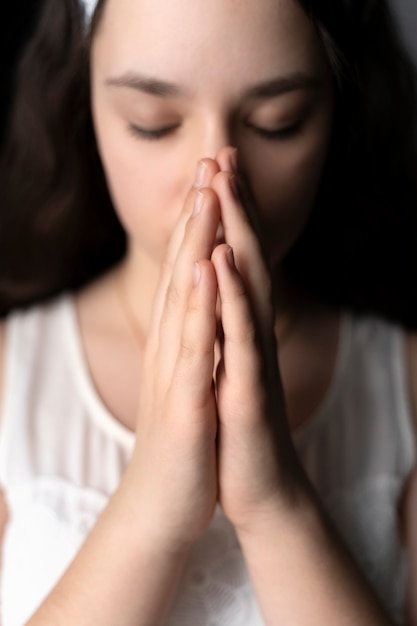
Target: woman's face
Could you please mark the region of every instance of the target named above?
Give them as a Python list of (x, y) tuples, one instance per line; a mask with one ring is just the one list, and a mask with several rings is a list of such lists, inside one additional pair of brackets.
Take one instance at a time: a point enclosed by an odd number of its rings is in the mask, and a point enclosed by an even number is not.
[(308, 217), (315, 199), (328, 149), (333, 119), (333, 84), (327, 60), (312, 25), (295, 0), (107, 0), (102, 20), (95, 35), (92, 48), (92, 107), (99, 148), (114, 204), (132, 245), (152, 262), (160, 263), (187, 193), (194, 179), (197, 160), (206, 157), (214, 158), (221, 147), (229, 145), (238, 147), (240, 166), (251, 189), (274, 264), (279, 262), (297, 239)]

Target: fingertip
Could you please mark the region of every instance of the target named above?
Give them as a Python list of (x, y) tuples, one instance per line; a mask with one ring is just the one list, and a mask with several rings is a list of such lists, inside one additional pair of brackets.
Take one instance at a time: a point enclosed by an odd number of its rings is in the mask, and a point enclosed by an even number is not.
[(224, 195), (225, 192), (230, 194), (231, 186), (230, 180), (233, 175), (231, 172), (221, 170), (217, 173), (213, 179), (212, 183), (212, 187), (219, 197)]
[(209, 187), (214, 177), (220, 170), (220, 166), (216, 160), (208, 157), (199, 160), (197, 164), (197, 168), (196, 175), (192, 189), (198, 188)]
[(229, 171), (220, 171), (213, 179), (212, 187), (216, 192), (220, 198), (225, 198), (228, 202), (232, 202), (236, 206), (242, 205), (242, 197), (240, 191), (240, 177)]
[(220, 294), (226, 289), (232, 284), (241, 283), (242, 278), (237, 265), (234, 250), (229, 244), (222, 244), (213, 251), (212, 260), (216, 272), (217, 280)]
[(232, 172), (237, 173), (238, 169), (237, 148), (232, 146), (225, 146), (219, 150), (217, 157), (217, 161), (219, 165), (221, 170), (225, 172)]
[(213, 265), (218, 266), (223, 263), (223, 259), (225, 259), (227, 255), (228, 251), (228, 250), (232, 248), (227, 244), (226, 243), (222, 243), (218, 245), (217, 245), (213, 251), (212, 256)]
[(212, 187), (208, 187), (200, 190), (203, 195), (209, 209), (211, 216), (215, 218), (216, 220), (220, 220), (221, 214), (221, 208), (220, 199), (218, 194)]
[(207, 259), (200, 259), (193, 264), (193, 284), (195, 288), (199, 285), (204, 282), (205, 286), (205, 289), (208, 288), (210, 292), (214, 292), (217, 288), (217, 278), (215, 269), (212, 262)]
[(193, 186), (194, 188), (198, 188), (202, 186), (203, 185), (206, 178), (206, 174), (208, 169), (207, 164), (204, 159), (197, 162), (196, 171), (196, 173)]

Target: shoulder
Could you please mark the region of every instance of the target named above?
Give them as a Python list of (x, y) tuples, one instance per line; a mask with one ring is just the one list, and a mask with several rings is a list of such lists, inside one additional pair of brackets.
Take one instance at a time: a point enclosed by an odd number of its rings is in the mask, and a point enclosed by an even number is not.
[(406, 352), (408, 379), (408, 385), (410, 392), (410, 399), (412, 410), (414, 429), (417, 438), (417, 331), (406, 331), (405, 334)]
[(25, 366), (31, 362), (31, 355), (37, 353), (44, 343), (49, 340), (49, 344), (59, 334), (61, 321), (67, 306), (67, 301), (70, 297), (70, 293), (63, 293), (49, 299), (36, 302), (26, 307), (19, 307), (11, 310), (6, 318), (0, 319), (0, 408), (4, 392), (4, 381), (9, 358), (18, 359), (19, 364)]
[[(417, 623), (417, 595), (415, 591), (417, 587), (417, 483), (417, 466), (416, 464), (407, 478), (400, 503), (400, 507), (399, 511), (400, 515), (402, 535), (408, 550), (410, 569), (410, 579), (408, 601), (409, 616), (411, 619), (411, 623)], [(410, 392), (410, 399), (415, 437), (417, 443), (417, 331), (406, 331), (405, 334), (408, 381), (408, 385)]]
[[(417, 586), (417, 515), (417, 465), (415, 465), (407, 478), (399, 505), (399, 510), (402, 536), (407, 548), (409, 560), (409, 579), (407, 605), (410, 623), (417, 624), (417, 596), (416, 592)], [(416, 443), (417, 443), (417, 331), (412, 332), (406, 332), (406, 349), (408, 376), (413, 423)]]

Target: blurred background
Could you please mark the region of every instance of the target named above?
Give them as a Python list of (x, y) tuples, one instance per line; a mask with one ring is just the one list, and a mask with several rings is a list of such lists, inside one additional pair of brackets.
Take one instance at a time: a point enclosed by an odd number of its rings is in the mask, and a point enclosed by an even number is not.
[(21, 50), (32, 31), (36, 23), (36, 19), (42, 6), (42, 0), (13, 0), (13, 2), (9, 2), (7, 9), (3, 9), (2, 19), (0, 22), (0, 69), (1, 73), (0, 88), (0, 142), (2, 141), (10, 108), (13, 91), (13, 82), (15, 73), (16, 63)]
[[(23, 46), (30, 35), (36, 23), (37, 17), (41, 9), (43, 0), (14, 0), (8, 4), (7, 19), (5, 10), (0, 25), (0, 61), (1, 65), (0, 98), (0, 145), (3, 138), (11, 105), (13, 92), (13, 82), (15, 74), (16, 63)], [(394, 10), (399, 27), (403, 34), (405, 42), (411, 53), (417, 67), (417, 0), (390, 0)]]
[(416, 65), (417, 63), (417, 0), (391, 0), (391, 3), (397, 15), (400, 27), (403, 31), (406, 42), (414, 58)]

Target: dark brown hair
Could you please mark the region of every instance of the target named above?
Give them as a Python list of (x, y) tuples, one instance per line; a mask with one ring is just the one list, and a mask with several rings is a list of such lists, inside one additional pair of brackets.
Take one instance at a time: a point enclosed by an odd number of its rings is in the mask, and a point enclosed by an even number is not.
[(292, 277), (306, 289), (334, 304), (364, 312), (373, 312), (400, 322), (409, 327), (417, 327), (417, 296), (414, 286), (417, 280), (417, 77), (415, 69), (404, 48), (388, 3), (382, 0), (298, 0), (315, 25), (324, 45), (339, 87), (337, 112), (332, 145), (316, 205), (307, 228), (286, 259), (287, 268)]
[[(402, 46), (386, 0), (297, 0), (314, 24), (326, 50), (338, 87), (338, 103), (332, 144), (314, 211), (303, 235), (285, 260), (288, 273), (304, 288), (334, 304), (377, 313), (398, 320), (407, 325), (417, 325), (417, 299), (412, 293), (417, 277), (417, 181), (416, 124), (417, 106), (414, 69)], [(0, 160), (1, 213), (0, 218), (0, 314), (83, 285), (121, 259), (126, 249), (125, 236), (112, 206), (96, 147), (89, 104), (88, 36), (78, 0), (43, 0), (43, 11), (35, 31), (20, 61), (11, 127)], [(89, 33), (97, 29), (106, 0), (99, 0)]]
[(17, 306), (24, 306), (52, 296), (62, 291), (75, 289), (86, 283), (120, 259), (125, 251), (125, 235), (112, 206), (97, 150), (92, 124), (89, 100), (89, 50), (83, 13), (77, 0), (43, 0), (43, 7), (37, 27), (22, 56), (17, 77), (15, 99), (8, 136), (0, 160), (0, 308), (0, 315)]

